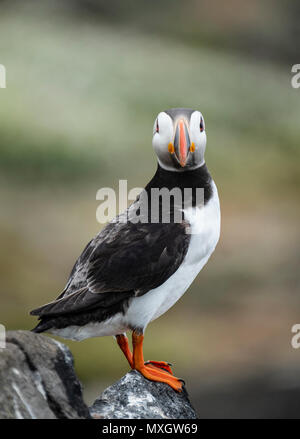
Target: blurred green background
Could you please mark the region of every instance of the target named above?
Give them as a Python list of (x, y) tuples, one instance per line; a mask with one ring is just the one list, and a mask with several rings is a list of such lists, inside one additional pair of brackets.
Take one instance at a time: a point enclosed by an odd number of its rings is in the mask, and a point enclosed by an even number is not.
[[(167, 313), (148, 327), (145, 344), (145, 358), (173, 362), (175, 374), (184, 378), (193, 403), (201, 417), (299, 417), (300, 382), (299, 373), (300, 351), (291, 348), (291, 325), (300, 322), (299, 268), (300, 244), (299, 221), (300, 91), (291, 87), (291, 66), (299, 61), (299, 3), (283, 1), (223, 2), (165, 0), (68, 1), (2, 1), (0, 5), (0, 61), (7, 69), (7, 89), (0, 89), (0, 277), (0, 321), (8, 329), (32, 329), (36, 320), (28, 315), (30, 310), (55, 298), (63, 288), (73, 264), (85, 245), (102, 227), (96, 220), (96, 191), (102, 187), (118, 187), (118, 179), (128, 179), (128, 188), (145, 186), (155, 171), (156, 164), (151, 142), (153, 121), (160, 110), (180, 106), (198, 108), (204, 113), (208, 138), (206, 162), (219, 188), (222, 211), (221, 240), (213, 256), (184, 297)], [(87, 402), (91, 402), (109, 384), (121, 377), (129, 369), (112, 336), (80, 342), (66, 342), (74, 354), (76, 370), (83, 384)]]

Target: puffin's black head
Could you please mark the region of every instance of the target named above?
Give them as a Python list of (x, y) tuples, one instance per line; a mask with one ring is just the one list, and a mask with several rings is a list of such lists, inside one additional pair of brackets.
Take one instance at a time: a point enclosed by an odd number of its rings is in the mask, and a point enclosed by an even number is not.
[(154, 123), (152, 144), (157, 155), (160, 166), (167, 170), (180, 171), (195, 169), (204, 164), (204, 155), (206, 144), (206, 136), (204, 120), (203, 116), (199, 111), (185, 108), (175, 108), (159, 113)]

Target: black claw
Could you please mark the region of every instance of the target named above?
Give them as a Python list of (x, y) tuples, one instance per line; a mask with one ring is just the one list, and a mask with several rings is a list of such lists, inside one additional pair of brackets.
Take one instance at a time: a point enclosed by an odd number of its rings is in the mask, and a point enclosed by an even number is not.
[(183, 379), (179, 379), (179, 381), (181, 381), (185, 387), (186, 382), (185, 384), (185, 381)]
[(168, 362), (166, 363), (170, 366), (173, 366), (173, 364)]

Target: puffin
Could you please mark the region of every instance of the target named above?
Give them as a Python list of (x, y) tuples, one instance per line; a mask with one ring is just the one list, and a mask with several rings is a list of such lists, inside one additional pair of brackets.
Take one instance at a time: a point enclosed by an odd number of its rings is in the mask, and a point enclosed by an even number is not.
[[(174, 376), (170, 363), (163, 361), (145, 361), (143, 353), (144, 334), (148, 324), (162, 315), (176, 303), (186, 291), (211, 256), (218, 242), (220, 234), (220, 206), (217, 188), (205, 164), (206, 134), (204, 117), (200, 111), (187, 108), (173, 108), (159, 113), (154, 122), (152, 145), (157, 157), (157, 169), (153, 177), (129, 207), (106, 225), (86, 246), (74, 265), (65, 287), (57, 299), (31, 311), (31, 315), (38, 316), (39, 322), (32, 331), (36, 333), (46, 332), (67, 339), (80, 341), (91, 337), (114, 336), (131, 368), (139, 372), (148, 380), (166, 383), (179, 393), (184, 385), (183, 380)], [(126, 334), (128, 330), (132, 332), (132, 351)]]

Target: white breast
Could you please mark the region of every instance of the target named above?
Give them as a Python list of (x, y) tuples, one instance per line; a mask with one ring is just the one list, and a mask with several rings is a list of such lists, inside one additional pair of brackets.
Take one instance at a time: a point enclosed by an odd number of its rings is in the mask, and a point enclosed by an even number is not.
[(190, 228), (191, 238), (189, 248), (184, 261), (178, 269), (165, 283), (142, 296), (133, 299), (125, 316), (126, 320), (131, 327), (136, 327), (145, 328), (149, 322), (157, 318), (168, 310), (185, 292), (206, 263), (214, 250), (220, 235), (220, 208), (217, 188), (213, 182), (213, 196), (205, 206), (200, 208), (190, 208), (185, 211), (185, 217), (190, 224)]

